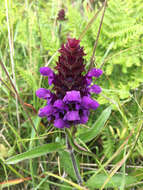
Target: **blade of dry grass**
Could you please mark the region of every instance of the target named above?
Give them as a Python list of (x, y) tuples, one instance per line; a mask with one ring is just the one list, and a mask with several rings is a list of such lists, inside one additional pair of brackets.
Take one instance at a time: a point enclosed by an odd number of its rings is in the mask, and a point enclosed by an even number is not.
[[(12, 41), (11, 36), (10, 25), (8, 11), (8, 7), (7, 0), (5, 0), (6, 14), (7, 27), (8, 31), (9, 48), (10, 50), (10, 57), (12, 69), (13, 80), (15, 88), (17, 89), (16, 81), (15, 72), (15, 67), (13, 55), (14, 53), (14, 48), (13, 50), (14, 45), (11, 44), (13, 44)], [(18, 131), (20, 135), (20, 119), (18, 105), (18, 97), (16, 92), (15, 94), (16, 110), (17, 121), (18, 125)]]
[(95, 62), (95, 53), (97, 46), (100, 34), (103, 21), (104, 15), (105, 15), (105, 11), (107, 6), (107, 0), (105, 0), (104, 4), (103, 5), (104, 7), (101, 19), (98, 31), (94, 46), (92, 56), (90, 60), (90, 63), (88, 71), (89, 70), (93, 67), (93, 66)]
[(93, 17), (92, 19), (91, 17), (91, 19), (85, 28), (82, 32), (80, 36), (79, 35), (79, 40), (81, 40), (85, 34), (86, 32), (90, 27), (99, 14), (102, 9), (103, 9), (104, 5), (103, 3), (102, 5), (97, 12)]
[(13, 82), (13, 81), (10, 76), (4, 64), (2, 64), (4, 63), (0, 61), (0, 63), (2, 67), (2, 68), (6, 74), (9, 80), (14, 91), (17, 95), (18, 99), (24, 110), (31, 124), (35, 131), (37, 136), (39, 137), (37, 130), (35, 127), (35, 126), (29, 114), (25, 105), (24, 104), (23, 100), (21, 99), (19, 94)]
[(118, 171), (121, 166), (125, 163), (129, 156), (132, 152), (134, 149), (139, 138), (139, 136), (141, 133), (141, 131), (143, 127), (143, 123), (141, 123), (137, 134), (136, 137), (135, 142), (134, 142), (132, 147), (128, 152), (123, 159), (116, 164), (112, 170), (112, 171), (109, 176), (106, 180), (102, 186), (100, 190), (103, 190), (105, 186), (116, 172)]

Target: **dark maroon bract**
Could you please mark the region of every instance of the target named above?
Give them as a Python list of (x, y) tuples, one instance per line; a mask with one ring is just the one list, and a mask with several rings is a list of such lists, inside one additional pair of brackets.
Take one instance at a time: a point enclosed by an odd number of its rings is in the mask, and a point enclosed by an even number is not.
[(85, 71), (85, 66), (83, 63), (84, 61), (83, 56), (85, 55), (83, 51), (83, 47), (79, 46), (80, 41), (73, 38), (74, 39), (68, 39), (66, 44), (62, 46), (60, 50), (59, 49), (60, 54), (59, 59), (55, 68), (57, 71), (57, 75), (48, 67), (41, 67), (40, 72), (43, 76), (47, 76), (49, 85), (53, 85), (53, 92), (47, 89), (41, 88), (36, 91), (36, 95), (40, 98), (47, 100), (47, 105), (39, 110), (39, 117), (47, 117), (48, 121), (53, 122), (54, 126), (58, 128), (71, 127), (69, 126), (80, 124), (85, 124), (88, 120), (90, 110), (96, 110), (99, 105), (97, 101), (91, 98), (91, 93), (99, 94), (101, 92), (101, 88), (97, 85), (91, 85), (93, 77), (98, 78), (102, 74), (102, 70), (94, 68), (90, 70), (87, 74), (83, 75), (83, 71)]

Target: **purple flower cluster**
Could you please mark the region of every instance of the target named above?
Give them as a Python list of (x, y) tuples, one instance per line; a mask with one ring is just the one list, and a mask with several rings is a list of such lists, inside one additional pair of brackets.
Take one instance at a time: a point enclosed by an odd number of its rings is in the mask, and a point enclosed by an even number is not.
[(53, 85), (53, 92), (47, 89), (41, 88), (36, 91), (36, 95), (40, 98), (47, 100), (47, 105), (39, 110), (39, 117), (47, 117), (48, 121), (53, 122), (54, 126), (58, 128), (70, 127), (72, 125), (81, 124), (85, 124), (88, 120), (90, 110), (96, 110), (99, 105), (97, 101), (91, 98), (91, 93), (99, 94), (101, 92), (101, 88), (97, 85), (91, 85), (93, 77), (98, 78), (102, 74), (102, 70), (94, 68), (90, 70), (87, 74), (83, 75), (83, 71), (85, 71), (85, 65), (83, 64), (84, 60), (83, 58), (84, 54), (83, 49), (79, 44), (80, 40), (72, 39), (68, 39), (67, 43), (62, 45), (61, 49), (59, 50), (60, 54), (59, 59), (55, 68), (57, 71), (57, 75), (48, 67), (41, 67), (40, 70), (41, 75), (48, 77), (48, 81), (49, 85)]
[(57, 20), (63, 21), (66, 20), (65, 17), (65, 11), (66, 10), (63, 9), (59, 10)]

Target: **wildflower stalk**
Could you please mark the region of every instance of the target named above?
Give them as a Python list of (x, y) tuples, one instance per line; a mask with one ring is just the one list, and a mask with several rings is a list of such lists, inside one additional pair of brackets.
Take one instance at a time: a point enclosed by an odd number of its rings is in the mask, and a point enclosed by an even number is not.
[(80, 36), (79, 35), (79, 40), (81, 40), (87, 31), (91, 26), (94, 21), (97, 17), (102, 9), (103, 9), (104, 5), (103, 3), (102, 5), (98, 10), (93, 17), (92, 19), (91, 17), (91, 19), (85, 28), (82, 32)]
[(105, 0), (104, 5), (103, 3), (104, 8), (101, 19), (98, 31), (95, 43), (94, 42), (94, 46), (92, 56), (90, 60), (89, 70), (92, 68), (95, 62), (95, 52), (97, 47), (98, 41), (100, 34), (103, 21), (104, 15), (105, 15), (105, 11), (107, 6), (107, 0)]
[(92, 157), (98, 165), (100, 169), (104, 171), (107, 176), (108, 176), (108, 174), (100, 162), (95, 154), (91, 152), (85, 150), (82, 148), (81, 150), (81, 147), (77, 146), (74, 141), (70, 131), (69, 129), (64, 129), (66, 130), (66, 134), (68, 135), (69, 144), (72, 146), (75, 151), (84, 155), (87, 155)]
[(77, 179), (77, 181), (79, 185), (83, 185), (83, 182), (81, 177), (80, 174), (77, 164), (75, 157), (74, 151), (69, 141), (69, 137), (67, 132), (66, 135), (66, 141), (67, 149), (70, 155), (72, 163), (73, 168)]
[(62, 24), (61, 23), (59, 24), (58, 33), (59, 38), (61, 45), (62, 43), (62, 39), (61, 34), (62, 28)]
[(59, 21), (58, 35), (59, 37), (60, 42), (62, 45), (62, 38), (61, 34), (62, 28), (62, 21), (65, 21), (66, 20), (65, 15), (65, 11), (66, 10), (63, 9), (59, 10), (58, 14), (57, 21)]
[[(101, 88), (97, 85), (92, 83), (92, 77), (97, 78), (101, 76), (103, 72), (100, 69), (96, 68), (91, 69), (89, 72), (85, 73), (85, 69), (84, 58), (85, 54), (83, 49), (80, 45), (80, 40), (73, 38), (68, 38), (67, 43), (62, 45), (59, 51), (60, 55), (57, 62), (55, 69), (57, 70), (56, 74), (50, 67), (41, 67), (40, 70), (41, 75), (48, 77), (48, 81), (49, 85), (54, 85), (51, 91), (45, 88), (41, 88), (36, 91), (36, 95), (40, 98), (44, 99), (47, 103), (45, 107), (41, 108), (37, 114), (41, 117), (46, 117), (49, 123), (53, 123), (54, 127), (62, 129), (65, 128), (66, 134), (66, 140), (67, 148), (70, 154), (71, 159), (74, 171), (79, 185), (82, 185), (83, 183), (76, 161), (73, 149), (81, 152), (81, 151), (80, 148), (75, 145), (69, 128), (76, 125), (81, 124), (85, 124), (88, 120), (89, 115), (91, 110), (96, 110), (100, 104), (96, 100), (92, 99), (91, 94), (94, 93), (98, 94), (101, 92)], [(86, 151), (82, 151), (84, 154), (95, 157), (94, 154), (89, 152), (85, 150)]]

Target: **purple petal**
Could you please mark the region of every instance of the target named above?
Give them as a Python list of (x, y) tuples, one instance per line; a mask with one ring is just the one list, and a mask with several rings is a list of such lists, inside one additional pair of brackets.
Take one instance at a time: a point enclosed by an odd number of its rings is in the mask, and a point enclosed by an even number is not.
[(79, 110), (81, 108), (81, 104), (80, 103), (76, 103), (75, 106), (76, 110)]
[(68, 123), (70, 122), (65, 122), (65, 126), (66, 128), (70, 128), (72, 126)]
[(90, 85), (92, 81), (92, 77), (88, 77), (86, 74), (86, 83), (88, 87)]
[(80, 119), (78, 111), (69, 111), (65, 114), (64, 119), (64, 120), (73, 121), (80, 120)]
[(60, 118), (59, 113), (60, 112), (57, 112), (53, 113), (53, 114), (55, 118), (55, 119), (59, 119)]
[(75, 102), (79, 102), (80, 104), (81, 100), (80, 91), (77, 91), (73, 90), (71, 91), (67, 91), (65, 96), (64, 97), (63, 101), (66, 103), (74, 101)]
[(64, 109), (65, 107), (65, 106), (62, 100), (60, 99), (59, 99), (55, 101), (53, 105), (54, 107), (60, 109)]
[(54, 122), (54, 126), (58, 128), (64, 128), (65, 124), (65, 122), (61, 119), (56, 119)]
[(48, 115), (50, 116), (47, 116), (47, 120), (50, 122), (52, 120), (53, 116), (52, 115)]
[(54, 78), (53, 76), (49, 76), (48, 79), (49, 86), (50, 85), (52, 85)]
[(60, 110), (57, 111), (56, 109), (55, 112), (53, 110), (53, 115), (54, 115), (56, 119), (63, 118), (64, 114), (64, 110), (58, 111)]
[(51, 93), (50, 90), (48, 90), (44, 88), (41, 88), (36, 91), (36, 96), (40, 97), (38, 98), (46, 99), (51, 97)]
[(41, 117), (50, 116), (51, 115), (53, 111), (53, 107), (50, 105), (48, 105), (46, 106), (42, 108), (41, 107), (38, 113), (39, 116)]
[(83, 110), (83, 112), (81, 116), (80, 117), (80, 122), (81, 124), (85, 124), (88, 120), (89, 112), (88, 110)]
[(41, 67), (40, 69), (40, 73), (44, 76), (48, 76), (53, 75), (53, 70), (52, 72), (51, 68), (47, 67)]
[(88, 72), (87, 77), (97, 77), (98, 78), (101, 74), (102, 76), (103, 71), (99, 69), (94, 68), (92, 69)]
[(40, 73), (44, 76), (48, 76), (48, 81), (50, 86), (53, 82), (54, 78), (54, 72), (50, 69), (52, 68), (46, 67), (41, 67), (40, 69)]
[(92, 109), (96, 110), (99, 106), (99, 103), (96, 101), (87, 96), (84, 96), (82, 99), (82, 106), (87, 109)]
[(80, 123), (83, 124), (87, 123), (88, 119), (88, 116), (86, 115), (84, 115), (80, 117)]
[(94, 85), (89, 88), (89, 92), (92, 92), (98, 94), (102, 91), (100, 87), (98, 85)]

